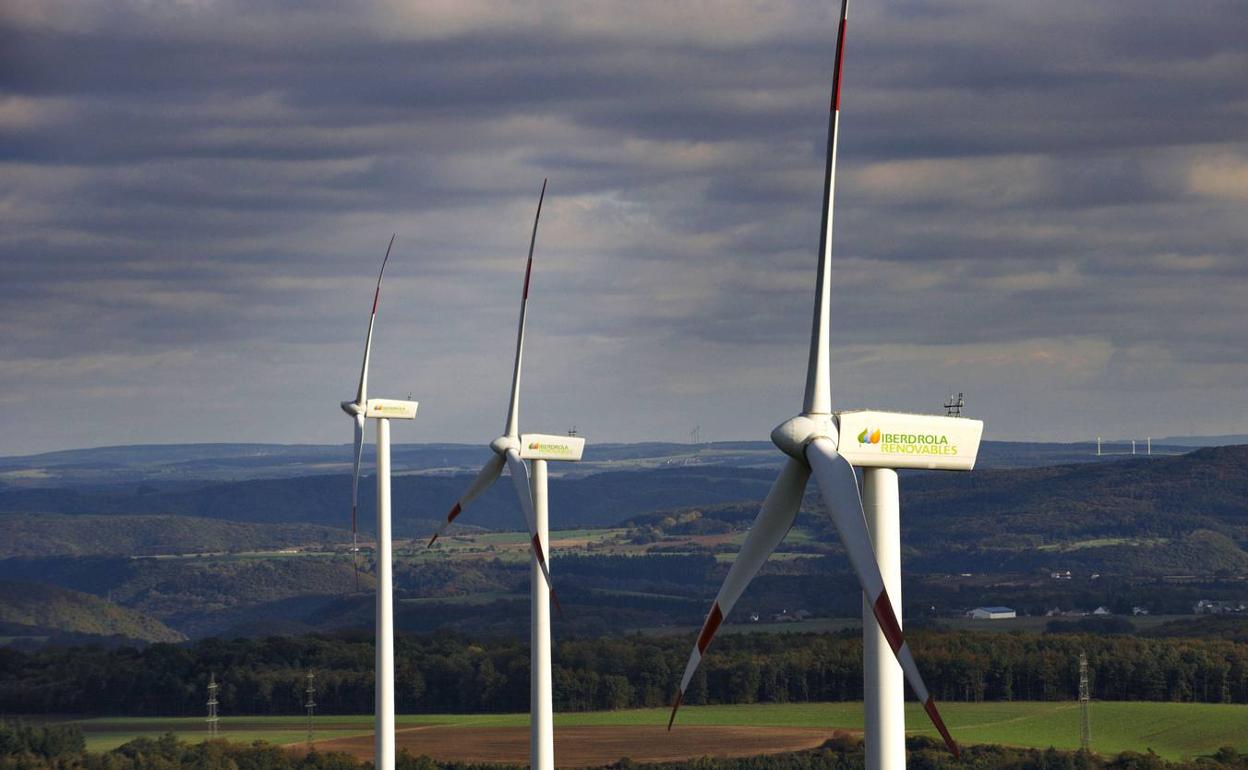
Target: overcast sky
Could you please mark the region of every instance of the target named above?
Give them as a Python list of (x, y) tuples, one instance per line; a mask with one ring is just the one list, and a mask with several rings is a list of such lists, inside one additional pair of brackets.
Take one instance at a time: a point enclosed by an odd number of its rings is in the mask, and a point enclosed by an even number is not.
[[(704, 439), (759, 439), (800, 409), (815, 269), (825, 134), (837, 8), (830, 2), (287, 2), (4, 0), (0, 19), (0, 455), (105, 444), (216, 441), (349, 442), (351, 425), (336, 403), (353, 395), (376, 270), (391, 232), (398, 233), (378, 318), (371, 394), (420, 399), (420, 419), (395, 429), (396, 441), (489, 441), (502, 427), (528, 232), (542, 177), (551, 177), (535, 258), (521, 428), (559, 433), (575, 423), (592, 441), (683, 440), (699, 424)], [(855, 1), (848, 26), (834, 256), (833, 396), (836, 406), (938, 411), (948, 391), (963, 391), (990, 439), (1067, 439), (1248, 431), (1248, 4), (1241, 0)]]

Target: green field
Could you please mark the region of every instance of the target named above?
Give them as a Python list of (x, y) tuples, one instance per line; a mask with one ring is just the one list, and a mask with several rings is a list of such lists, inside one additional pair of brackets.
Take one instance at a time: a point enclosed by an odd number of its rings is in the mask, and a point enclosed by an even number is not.
[[(1162, 756), (1174, 759), (1208, 754), (1227, 744), (1248, 752), (1248, 706), (1141, 702), (1095, 702), (1091, 708), (1093, 749), (1104, 754), (1151, 749)], [(963, 744), (988, 743), (1035, 747), (1078, 748), (1079, 712), (1077, 703), (944, 703), (940, 707), (952, 733)], [(681, 710), (677, 725), (795, 726), (862, 729), (861, 703), (815, 703), (688, 706)], [(143, 718), (79, 720), (91, 750), (107, 750), (141, 735), (154, 737), (169, 729), (188, 741), (205, 737), (203, 717), (179, 719)], [(279, 744), (297, 744), (305, 740), (304, 717), (232, 717), (220, 719), (222, 737), (241, 742), (263, 740)], [(668, 718), (667, 708), (560, 714), (555, 717), (555, 726), (664, 725)], [(431, 724), (500, 727), (527, 725), (528, 714), (489, 714), (481, 715), (399, 715), (397, 727)], [(370, 716), (319, 716), (316, 738), (323, 739), (370, 733), (372, 720)], [(907, 722), (913, 733), (937, 736), (917, 703), (907, 703)]]

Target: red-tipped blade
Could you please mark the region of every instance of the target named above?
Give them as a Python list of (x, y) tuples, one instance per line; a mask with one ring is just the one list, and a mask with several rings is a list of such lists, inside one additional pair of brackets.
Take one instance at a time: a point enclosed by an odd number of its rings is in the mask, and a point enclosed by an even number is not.
[(379, 300), (380, 289), (385, 268), (396, 236), (392, 234), (379, 273), (375, 289), (374, 300), (370, 314), (370, 318), (366, 338), (366, 342), (357, 393), (356, 403), (361, 410), (365, 407), (367, 399), (367, 384), (372, 340)]
[(771, 488), (758, 516), (749, 531), (701, 628), (684, 673), (672, 713), (673, 719), (692, 678), (716, 632), (749, 583), (789, 530), (800, 506), (809, 471), (803, 463), (790, 459)]
[[(847, 460), (836, 452), (835, 446), (828, 438), (818, 438), (806, 447), (806, 455), (821, 492), (826, 507), (833, 520), (864, 594), (872, 606), (873, 612), (912, 690), (920, 702), (931, 703), (930, 696), (902, 632), (901, 625), (887, 593), (866, 522), (854, 470)], [(936, 722), (942, 735), (948, 735), (942, 722)], [(953, 751), (956, 747), (951, 738), (945, 738)], [(928, 714), (936, 714), (934, 704)]]
[(527, 467), (515, 449), (508, 449), (505, 454), (505, 458), (519, 502), (526, 518), (526, 522), (531, 539), (531, 548), (550, 592), (554, 596), (554, 587), (551, 579), (544, 549), (537, 531), (537, 519), (533, 502)]
[(518, 434), (519, 391), (527, 313), (527, 306), (533, 262), (536, 236), (547, 180), (544, 179), (534, 220), (527, 260), (521, 306), (518, 323), (513, 371), (508, 412), (503, 435), (515, 438)]
[(676, 714), (683, 700), (684, 691), (678, 691), (673, 703), (672, 710), (669, 719), (667, 730), (670, 732), (672, 728)]
[(930, 719), (936, 727), (945, 742), (946, 745), (955, 758), (960, 758), (960, 748), (954, 740), (947, 729), (937, 709), (933, 698), (929, 695), (928, 699), (923, 704), (925, 710)]
[(454, 505), (449, 512), (445, 520), (429, 541), (426, 547), (431, 547), (468, 505), (487, 489), (500, 475), (505, 461), (502, 455), (494, 454), (481, 470), (465, 492)]

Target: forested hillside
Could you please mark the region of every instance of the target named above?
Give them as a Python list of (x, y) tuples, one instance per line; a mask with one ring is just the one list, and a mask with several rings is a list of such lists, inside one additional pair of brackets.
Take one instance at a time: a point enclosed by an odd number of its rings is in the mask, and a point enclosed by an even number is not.
[(117, 515), (113, 516), (12, 513), (0, 515), (0, 558), (75, 555), (111, 555), (134, 556), (189, 553), (250, 551), (305, 546), (340, 546), (351, 541), (349, 530), (306, 524), (276, 524), (268, 525), (224, 521), (187, 516), (151, 515), (145, 516)]
[(184, 640), (184, 636), (156, 620), (139, 612), (116, 605), (89, 594), (40, 583), (0, 581), (0, 635), (21, 636), (72, 634), (111, 637), (147, 642), (172, 642)]
[[(1116, 612), (1188, 613), (1200, 599), (1246, 600), (1240, 578), (1248, 572), (1248, 447), (1222, 447), (1181, 456), (958, 474), (902, 473), (904, 598), (907, 615), (941, 617), (997, 602), (1030, 614), (1105, 606)], [(44, 582), (95, 594), (157, 619), (189, 636), (304, 632), (371, 625), (372, 552), (361, 553), (362, 581), (357, 594), (345, 530), (304, 522), (318, 518), (345, 525), (350, 486), (343, 477), (319, 476), (143, 490), (10, 490), (0, 493), (0, 504), (72, 504), (79, 513), (0, 513), (0, 579)], [(551, 548), (555, 579), (570, 614), (567, 630), (586, 634), (699, 622), (771, 481), (771, 470), (745, 467), (676, 467), (603, 473), (551, 480), (552, 528), (613, 523), (617, 529), (577, 535)], [(411, 512), (436, 500), (438, 516), (468, 481), (462, 476), (396, 477), (396, 532), (417, 535), (396, 549), (397, 622), (400, 628), (420, 632), (448, 626), (470, 633), (495, 633), (527, 615), (526, 540), (505, 547), (506, 536), (447, 537), (429, 552), (423, 539), (435, 523)], [(798, 609), (826, 618), (857, 615), (855, 584), (833, 529), (812, 486), (794, 529), (742, 599), (739, 612), (773, 613)], [(517, 530), (523, 519), (503, 484), (459, 518), (467, 527), (496, 526)], [(246, 551), (310, 546), (315, 553), (250, 555)], [(1049, 572), (1070, 570), (1074, 582), (1050, 582)], [(195, 558), (132, 558), (137, 555), (189, 553)]]
[[(1186, 455), (1035, 468), (978, 471), (968, 474), (903, 472), (903, 534), (910, 545), (960, 549), (975, 544), (1004, 548), (1029, 547), (1108, 536), (1174, 538), (1202, 529), (1220, 533), (1239, 543), (1248, 540), (1248, 446), (1205, 448)], [(350, 485), (337, 475), (178, 486), (172, 489), (46, 489), (0, 488), (0, 511), (111, 515), (128, 514), (171, 514), (241, 522), (308, 523), (340, 527), (349, 508)], [(771, 468), (683, 466), (597, 473), (585, 477), (553, 479), (551, 486), (553, 526), (564, 528), (609, 526), (655, 511), (761, 501), (775, 476)], [(468, 475), (395, 477), (395, 529), (399, 535), (418, 536), (429, 533), (468, 482)], [(466, 525), (515, 530), (520, 513), (508, 489), (496, 486), (479, 499), (463, 518)], [(372, 484), (362, 484), (362, 509), (372, 508)], [(817, 507), (817, 495), (807, 499), (808, 508)], [(361, 517), (361, 525), (370, 529), (369, 517)]]
[[(0, 488), (0, 512), (117, 515), (168, 514), (243, 522), (276, 523), (307, 523), (338, 527), (348, 522), (351, 489), (349, 477), (336, 475), (178, 486), (169, 490), (103, 489), (42, 489)], [(775, 473), (769, 469), (709, 467), (607, 472), (581, 478), (555, 479), (551, 482), (552, 519), (558, 527), (594, 527), (611, 525), (637, 514), (664, 508), (763, 499)], [(395, 534), (402, 536), (426, 536), (435, 530), (471, 478), (467, 475), (438, 476), (397, 476), (392, 480)], [(513, 493), (507, 485), (497, 485), (482, 495), (462, 518), (466, 525), (498, 529), (515, 529), (524, 521)], [(368, 480), (361, 484), (360, 510), (374, 510), (375, 484)], [(371, 532), (375, 526), (370, 516), (360, 516), (360, 528)]]

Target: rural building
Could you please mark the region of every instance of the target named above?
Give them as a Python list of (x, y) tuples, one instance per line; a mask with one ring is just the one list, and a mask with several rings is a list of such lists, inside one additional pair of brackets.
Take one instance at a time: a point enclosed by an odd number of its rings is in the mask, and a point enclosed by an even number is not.
[(979, 607), (972, 609), (968, 614), (970, 618), (977, 619), (992, 620), (1014, 618), (1016, 617), (1016, 611), (1007, 607), (994, 606), (996, 607)]

